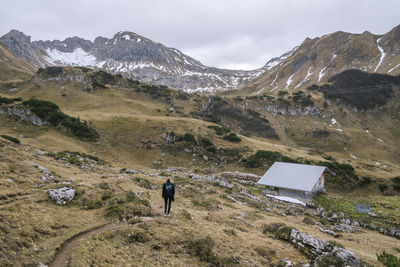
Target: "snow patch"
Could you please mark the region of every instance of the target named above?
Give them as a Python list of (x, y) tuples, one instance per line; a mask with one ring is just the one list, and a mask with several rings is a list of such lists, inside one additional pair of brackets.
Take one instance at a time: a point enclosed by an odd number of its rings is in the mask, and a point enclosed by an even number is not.
[(350, 152), (350, 156), (354, 159), (358, 159), (355, 155)]
[(269, 85), (272, 86), (274, 86), (272, 85), (276, 82), (278, 75), (278, 73), (276, 73), (275, 77), (271, 84)]
[(397, 65), (389, 70), (388, 73), (392, 72), (393, 70), (400, 66), (400, 64), (397, 64)]
[(92, 55), (84, 51), (83, 49), (79, 48), (76, 49), (72, 52), (62, 52), (56, 49), (52, 49), (48, 48), (46, 51), (47, 55), (46, 60), (49, 64), (54, 65), (62, 65), (85, 66), (98, 66), (103, 63), (101, 63), (97, 62), (97, 58)]
[(333, 56), (326, 66), (320, 70), (319, 75), (318, 82), (320, 82), (320, 81), (325, 74), (324, 73), (325, 70), (329, 65), (337, 56), (335, 53)]
[(377, 46), (381, 54), (380, 60), (374, 71), (375, 73), (381, 64), (386, 54), (385, 54), (384, 50), (380, 45), (379, 47), (379, 43), (381, 39), (382, 38), (377, 39)]
[(298, 204), (305, 206), (307, 205), (303, 202), (297, 199), (289, 197), (282, 196), (268, 195), (268, 194), (265, 196), (270, 197), (271, 197), (279, 200), (288, 202)]
[(381, 163), (377, 161), (375, 161), (375, 164), (379, 166), (381, 165)]
[(336, 124), (340, 126), (341, 125), (337, 122), (335, 118), (332, 118), (331, 121), (331, 125), (335, 125)]
[(292, 82), (292, 78), (294, 74), (292, 74), (288, 79), (286, 83), (286, 85), (285, 89), (289, 89), (288, 88)]
[(378, 138), (376, 139), (380, 142), (384, 142), (382, 139)]
[(340, 132), (343, 132), (343, 129), (337, 128), (336, 130)]
[(312, 72), (310, 74), (311, 67), (312, 66), (310, 66), (307, 71), (307, 74), (303, 80), (304, 81), (301, 81), (297, 86), (296, 84), (295, 89), (299, 87), (307, 81), (308, 81), (310, 76), (311, 76)]
[(127, 40), (131, 40), (130, 36), (129, 35), (125, 35), (121, 37), (123, 38), (121, 39)]
[(139, 43), (141, 40), (141, 38), (137, 38), (137, 41), (135, 42)]
[(365, 131), (367, 134), (370, 133), (368, 129), (365, 129)]

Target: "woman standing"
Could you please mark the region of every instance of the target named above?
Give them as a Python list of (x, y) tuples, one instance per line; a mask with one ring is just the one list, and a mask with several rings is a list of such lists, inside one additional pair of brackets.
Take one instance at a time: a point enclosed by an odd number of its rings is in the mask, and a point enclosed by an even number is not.
[(163, 185), (162, 192), (162, 196), (164, 199), (165, 205), (164, 210), (164, 214), (165, 216), (169, 216), (171, 207), (171, 202), (174, 201), (175, 187), (173, 183), (172, 184), (169, 178), (168, 178), (166, 182)]

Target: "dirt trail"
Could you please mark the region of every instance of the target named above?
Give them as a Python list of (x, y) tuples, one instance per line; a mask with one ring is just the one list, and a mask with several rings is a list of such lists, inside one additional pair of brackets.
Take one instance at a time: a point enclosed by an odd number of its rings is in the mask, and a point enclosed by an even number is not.
[[(48, 266), (53, 267), (65, 267), (69, 266), (70, 259), (73, 251), (79, 244), (80, 241), (94, 234), (104, 233), (108, 231), (121, 229), (127, 225), (126, 223), (111, 223), (98, 226), (89, 230), (84, 231), (77, 234), (62, 243), (62, 244), (56, 253), (53, 262)], [(154, 219), (151, 217), (139, 217), (144, 222)]]

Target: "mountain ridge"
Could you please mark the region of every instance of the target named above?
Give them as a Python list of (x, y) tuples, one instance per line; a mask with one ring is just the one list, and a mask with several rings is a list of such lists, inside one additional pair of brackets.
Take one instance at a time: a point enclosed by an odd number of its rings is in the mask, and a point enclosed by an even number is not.
[(356, 34), (340, 31), (335, 32), (311, 39), (307, 38), (298, 46), (280, 56), (272, 59), (263, 67), (266, 71), (254, 79), (247, 87), (252, 89), (253, 94), (258, 94), (270, 92), (276, 90), (295, 89), (309, 86), (315, 83), (320, 84), (328, 81), (329, 78), (343, 71), (351, 69), (357, 69), (373, 73), (377, 73), (395, 75), (400, 74), (400, 25), (395, 27), (386, 34), (376, 35), (366, 31), (360, 34)]
[(53, 66), (83, 66), (101, 68), (113, 74), (119, 73), (129, 78), (152, 83), (166, 85), (170, 87), (191, 92), (198, 91), (212, 91), (239, 87), (260, 73), (260, 70), (248, 71), (220, 69), (206, 66), (175, 48), (170, 48), (135, 33), (126, 31), (119, 32), (110, 39), (99, 36), (93, 42), (79, 37), (73, 37), (67, 38), (63, 41), (56, 40), (50, 41), (31, 41), (30, 37), (15, 29), (0, 38), (0, 42), (15, 54), (30, 61), (38, 67)]

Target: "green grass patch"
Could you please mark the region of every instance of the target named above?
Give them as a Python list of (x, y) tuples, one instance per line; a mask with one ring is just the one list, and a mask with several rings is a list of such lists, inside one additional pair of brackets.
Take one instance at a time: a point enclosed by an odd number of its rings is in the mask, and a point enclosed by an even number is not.
[(377, 259), (386, 266), (391, 267), (400, 267), (400, 259), (393, 255), (385, 252), (384, 250), (381, 254), (377, 254)]

